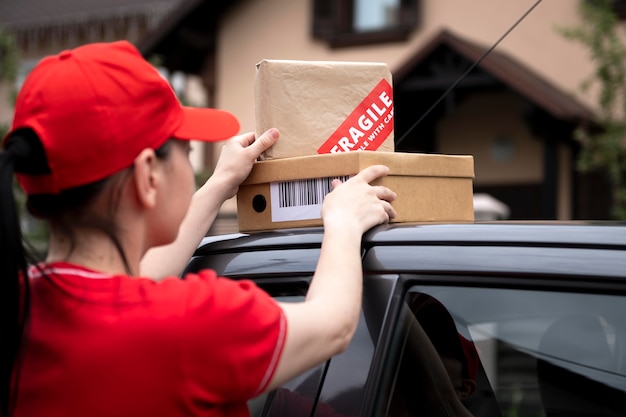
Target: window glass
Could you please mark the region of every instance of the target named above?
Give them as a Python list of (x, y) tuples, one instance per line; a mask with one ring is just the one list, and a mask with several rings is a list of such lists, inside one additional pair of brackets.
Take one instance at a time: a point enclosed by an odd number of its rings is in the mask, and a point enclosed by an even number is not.
[(325, 40), (331, 47), (343, 47), (388, 42), (400, 42), (405, 40), (418, 24), (418, 0), (313, 0), (313, 6), (312, 33), (315, 38)]
[(315, 417), (348, 416), (359, 416), (360, 412), (365, 383), (368, 375), (374, 351), (374, 346), (372, 337), (362, 314), (354, 337), (345, 352), (332, 358), (329, 365), (320, 396), (320, 400), (316, 409)]
[[(289, 381), (276, 390), (262, 395), (248, 402), (251, 417), (270, 417), (295, 416), (311, 416), (316, 405), (316, 400), (319, 392), (319, 388), (329, 363), (325, 363), (302, 374)], [(271, 294), (278, 302), (302, 302), (306, 298), (302, 295), (284, 295), (290, 292), (283, 287), (276, 287), (268, 286), (263, 288)], [(292, 293), (299, 292), (300, 288), (294, 286)]]
[(380, 30), (396, 26), (398, 23), (400, 0), (354, 0), (354, 31), (360, 32)]
[(320, 384), (323, 378), (327, 363), (313, 369), (305, 373), (290, 381), (278, 389), (268, 394), (268, 400), (265, 405), (265, 412), (259, 416), (268, 417), (301, 416), (311, 416), (315, 406)]
[[(249, 407), (252, 417), (313, 416), (318, 417), (343, 417), (360, 415), (364, 390), (374, 352), (374, 338), (371, 326), (366, 323), (365, 316), (362, 312), (354, 337), (345, 352), (335, 356), (325, 363), (289, 381), (279, 389), (249, 401)], [(263, 288), (279, 302), (303, 302), (304, 295), (286, 295), (301, 291), (301, 287), (292, 287), (290, 291), (286, 286), (267, 286)]]
[(388, 416), (438, 414), (461, 405), (475, 417), (502, 416), (622, 416), (626, 401), (626, 298), (621, 296), (526, 290), (415, 286), (406, 294), (403, 313), (397, 324), (396, 339), (402, 341), (394, 352), (398, 364), (394, 372), (395, 388), (388, 409)]

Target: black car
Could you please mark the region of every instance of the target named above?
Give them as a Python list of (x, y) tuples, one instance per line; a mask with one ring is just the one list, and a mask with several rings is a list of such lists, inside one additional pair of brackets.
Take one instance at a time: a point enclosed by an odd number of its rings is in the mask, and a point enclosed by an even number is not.
[[(249, 402), (254, 417), (289, 415), (306, 416), (438, 416), (471, 415), (477, 417), (626, 416), (626, 225), (611, 223), (518, 224), (499, 222), (475, 224), (394, 224), (375, 227), (363, 237), (364, 293), (362, 315), (355, 337), (346, 351), (276, 391)], [(251, 279), (277, 299), (296, 302), (303, 299), (316, 266), (322, 238), (322, 228), (304, 228), (206, 238), (188, 265), (188, 272), (208, 267), (232, 279)], [(450, 398), (450, 388), (457, 389), (445, 375), (440, 346), (459, 352), (458, 340), (468, 343), (474, 359), (465, 352), (463, 366), (466, 377), (469, 373), (476, 386), (468, 397)], [(429, 310), (419, 310), (425, 305), (437, 307)], [(297, 403), (297, 409), (286, 407)]]

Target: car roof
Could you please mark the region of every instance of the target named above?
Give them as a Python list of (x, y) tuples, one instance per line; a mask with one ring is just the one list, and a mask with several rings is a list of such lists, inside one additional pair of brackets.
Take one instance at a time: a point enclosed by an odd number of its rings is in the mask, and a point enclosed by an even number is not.
[(485, 222), (450, 224), (409, 224), (397, 225), (393, 224), (386, 227), (372, 230), (368, 237), (368, 241), (377, 244), (388, 244), (394, 242), (402, 243), (429, 244), (436, 243), (493, 245), (572, 246), (589, 247), (596, 246), (620, 248), (626, 248), (626, 223), (606, 222), (499, 222)]
[[(550, 276), (565, 282), (593, 280), (595, 287), (603, 280), (608, 286), (626, 282), (626, 224), (610, 222), (496, 222), (421, 224), (397, 223), (377, 226), (366, 233), (363, 239), (363, 268), (370, 274), (430, 274), (454, 276), (522, 276), (528, 284), (533, 278), (537, 283)], [(268, 277), (304, 277), (313, 275), (317, 264), (324, 230), (320, 227), (294, 229), (283, 229), (272, 231), (207, 237), (189, 262), (186, 273), (205, 268), (215, 269), (219, 274), (235, 278)]]
[[(363, 242), (366, 247), (381, 245), (497, 245), (564, 247), (599, 247), (626, 250), (626, 223), (618, 222), (539, 222), (535, 221), (521, 222), (496, 221), (496, 222), (449, 223), (395, 223), (377, 226), (367, 232), (364, 236)], [(203, 250), (218, 251), (229, 251), (252, 250), (256, 248), (287, 247), (297, 248), (320, 247), (324, 229), (320, 227), (305, 228), (284, 229), (246, 234), (240, 233), (207, 237), (202, 241), (197, 255), (201, 255)]]

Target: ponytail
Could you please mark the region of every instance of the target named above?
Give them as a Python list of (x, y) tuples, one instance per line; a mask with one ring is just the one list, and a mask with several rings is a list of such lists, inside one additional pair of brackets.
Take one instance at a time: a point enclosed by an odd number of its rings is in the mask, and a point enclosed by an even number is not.
[[(4, 145), (4, 150), (0, 150), (0, 302), (3, 309), (0, 313), (0, 338), (4, 354), (0, 356), (0, 417), (10, 417), (13, 413), (18, 382), (22, 343), (26, 335), (30, 304), (29, 281), (27, 275), (27, 264), (37, 262), (34, 252), (23, 238), (13, 189), (14, 173), (36, 175), (50, 174), (50, 170), (42, 144), (38, 136), (31, 129), (21, 129), (13, 132)], [(115, 194), (121, 191), (114, 180), (125, 181), (125, 175), (115, 175), (98, 181), (63, 191), (58, 194), (47, 194), (29, 195), (26, 204), (28, 211), (37, 218), (53, 223), (57, 230), (68, 236), (73, 246), (73, 227), (88, 227), (100, 231), (108, 236), (116, 246), (129, 274), (131, 274), (130, 267), (117, 234), (117, 228), (113, 219), (118, 199)], [(109, 216), (98, 215), (91, 212), (89, 207), (96, 197), (101, 194), (106, 187), (111, 187), (112, 194)], [(155, 150), (158, 159), (166, 158), (170, 154), (171, 140)]]
[[(5, 417), (12, 415), (18, 375), (17, 371), (21, 347), (29, 311), (30, 296), (27, 275), (27, 264), (33, 257), (26, 248), (23, 240), (17, 206), (13, 188), (14, 172), (29, 172), (28, 165), (40, 165), (34, 172), (48, 169), (40, 142), (32, 131), (17, 131), (7, 140), (4, 150), (0, 150), (0, 301), (1, 309), (0, 315), (0, 337), (4, 354), (0, 356), (0, 416)], [(32, 148), (38, 148), (39, 151), (32, 152)], [(44, 164), (42, 168), (42, 156)]]

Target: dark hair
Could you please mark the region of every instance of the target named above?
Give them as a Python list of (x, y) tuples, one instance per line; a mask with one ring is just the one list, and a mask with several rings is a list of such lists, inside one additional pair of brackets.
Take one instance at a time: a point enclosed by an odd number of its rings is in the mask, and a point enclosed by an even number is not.
[[(51, 173), (44, 150), (38, 136), (30, 128), (14, 131), (6, 141), (5, 149), (0, 151), (0, 300), (4, 310), (0, 319), (0, 335), (5, 353), (0, 360), (0, 416), (5, 417), (12, 415), (19, 373), (18, 368), (23, 338), (26, 334), (30, 305), (29, 283), (27, 277), (27, 264), (36, 264), (39, 260), (22, 235), (16, 201), (13, 191), (13, 179), (15, 173), (38, 175)], [(116, 208), (122, 186), (132, 172), (132, 167), (100, 181), (66, 190), (58, 194), (29, 195), (26, 204), (28, 211), (34, 216), (44, 220), (70, 238), (71, 246), (70, 251), (75, 248), (75, 227), (90, 228), (105, 233), (115, 245), (126, 267), (127, 273), (132, 274), (118, 236), (118, 231), (112, 215)], [(112, 193), (105, 217), (96, 215), (90, 210), (91, 204), (97, 196), (108, 189)], [(160, 160), (170, 155), (171, 141), (168, 141), (154, 152)]]

